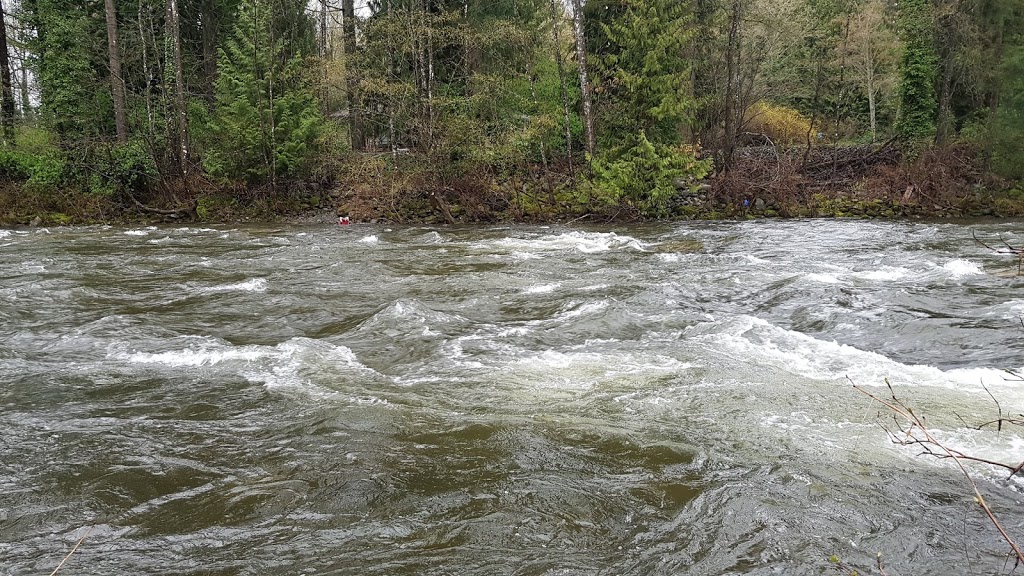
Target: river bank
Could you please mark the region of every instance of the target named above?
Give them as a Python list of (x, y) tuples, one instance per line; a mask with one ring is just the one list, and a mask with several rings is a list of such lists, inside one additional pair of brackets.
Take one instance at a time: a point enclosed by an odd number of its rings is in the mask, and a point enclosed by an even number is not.
[[(467, 205), (454, 198), (441, 204), (429, 192), (407, 197), (395, 203), (355, 191), (344, 191), (334, 196), (283, 194), (279, 197), (267, 196), (251, 204), (241, 203), (236, 197), (222, 194), (202, 194), (193, 199), (195, 210), (180, 204), (160, 204), (157, 213), (96, 199), (48, 202), (41, 206), (36, 203), (9, 202), (0, 214), (0, 227), (194, 222), (211, 223), (284, 222), (306, 224), (336, 222), (339, 216), (347, 215), (356, 223), (443, 224), (540, 223), (583, 221), (598, 223), (634, 222), (643, 220), (631, 212), (572, 210), (525, 210), (517, 206), (515, 197), (505, 198), (509, 208), (481, 211), (479, 205)], [(1015, 218), (1024, 215), (1024, 192), (1017, 190), (998, 192), (975, 189), (953, 203), (864, 197), (851, 193), (816, 193), (807, 201), (797, 202), (771, 197), (715, 198), (710, 191), (680, 194), (675, 200), (671, 214), (661, 220), (741, 220), (802, 218), (888, 220), (914, 219)]]
[(271, 186), (228, 185), (197, 177), (187, 180), (161, 179), (131, 193), (123, 189), (105, 195), (71, 189), (39, 189), (16, 179), (0, 183), (0, 226), (82, 225), (100, 223), (138, 223), (335, 222), (339, 216), (349, 216), (353, 222), (442, 225), (447, 224), (530, 223), (568, 222), (615, 223), (660, 220), (738, 220), (768, 218), (911, 219), (1010, 218), (1024, 216), (1024, 185), (996, 178), (982, 168), (975, 151), (964, 147), (929, 150), (908, 162), (896, 150), (882, 146), (813, 151), (810, 155), (754, 146), (738, 150), (727, 169), (700, 181), (677, 179), (658, 216), (624, 198), (617, 198), (597, 188), (580, 166), (526, 166), (504, 174), (445, 177), (419, 159), (366, 155), (349, 158), (328, 175)]

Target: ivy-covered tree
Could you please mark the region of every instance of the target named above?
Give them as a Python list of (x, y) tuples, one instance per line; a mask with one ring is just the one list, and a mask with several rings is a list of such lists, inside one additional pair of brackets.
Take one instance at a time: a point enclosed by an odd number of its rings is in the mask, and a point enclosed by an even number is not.
[(37, 30), (32, 48), (35, 53), (43, 116), (47, 124), (68, 144), (78, 144), (113, 132), (113, 112), (107, 75), (100, 72), (106, 70), (106, 37), (101, 3), (95, 6), (71, 0), (34, 0), (23, 5), (26, 21)]
[(267, 0), (244, 0), (240, 7), (234, 30), (221, 47), (214, 105), (204, 163), (206, 170), (215, 177), (244, 180), (251, 184), (276, 183), (280, 180), (301, 175), (316, 151), (316, 142), (323, 124), (311, 79), (307, 71), (306, 60), (313, 52), (313, 24), (298, 5), (291, 4), (289, 9), (280, 3)]
[(920, 142), (931, 138), (936, 132), (937, 105), (935, 83), (938, 70), (938, 56), (935, 44), (934, 9), (930, 0), (902, 0), (898, 13), (899, 31), (905, 44), (901, 67), (901, 77), (898, 90), (900, 105), (900, 115), (896, 127), (898, 135), (906, 142)]

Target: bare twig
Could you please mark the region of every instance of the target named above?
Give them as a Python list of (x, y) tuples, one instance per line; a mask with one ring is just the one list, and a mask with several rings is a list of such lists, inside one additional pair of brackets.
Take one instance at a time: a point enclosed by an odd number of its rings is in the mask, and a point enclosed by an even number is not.
[(892, 414), (899, 435), (887, 429), (890, 438), (894, 443), (905, 446), (917, 446), (922, 448), (922, 453), (945, 459), (952, 459), (963, 475), (974, 493), (975, 499), (990, 521), (1010, 547), (1018, 565), (1024, 561), (1024, 553), (1013, 538), (1009, 535), (987, 503), (977, 484), (964, 465), (965, 460), (985, 463), (1006, 468), (1012, 471), (1011, 476), (1021, 469), (1024, 465), (1012, 466), (1006, 464), (969, 456), (947, 447), (933, 436), (926, 426), (923, 418), (914, 413), (912, 408), (896, 396), (890, 383), (887, 378), (885, 381), (891, 395), (891, 399), (884, 399), (850, 381), (855, 389), (888, 409)]
[(1018, 276), (1022, 274), (1022, 266), (1024, 266), (1024, 247), (1014, 247), (1000, 237), (999, 240), (1006, 248), (996, 248), (979, 239), (974, 231), (972, 231), (972, 235), (975, 241), (986, 248), (995, 253), (1013, 255), (1018, 258)]
[(880, 576), (887, 576), (887, 574), (883, 567), (881, 557), (881, 552), (876, 555), (876, 565), (879, 572)]
[(55, 576), (68, 559), (73, 555), (84, 541), (89, 534), (93, 528), (93, 526), (90, 526), (85, 533), (72, 549), (62, 560), (53, 571), (49, 576)]

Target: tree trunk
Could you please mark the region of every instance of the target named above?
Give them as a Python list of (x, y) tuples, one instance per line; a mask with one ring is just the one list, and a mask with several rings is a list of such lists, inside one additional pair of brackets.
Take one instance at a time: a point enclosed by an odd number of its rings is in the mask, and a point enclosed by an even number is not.
[[(989, 88), (987, 99), (988, 112), (986, 122), (988, 134), (983, 149), (983, 161), (986, 169), (991, 169), (995, 131), (997, 125), (1001, 83), (1001, 74), (994, 74), (992, 84)], [(993, 44), (994, 55), (993, 59), (997, 64), (1003, 60), (1004, 46), (1005, 19), (1000, 17), (993, 27), (996, 28)]]
[(818, 111), (818, 105), (823, 84), (822, 63), (824, 55), (820, 54), (817, 62), (815, 76), (815, 87), (812, 102), (812, 112), (806, 135), (806, 145), (801, 166), (802, 168), (807, 166), (812, 145), (812, 136), (817, 119)]
[(168, 0), (168, 30), (173, 47), (175, 86), (175, 111), (177, 118), (178, 159), (181, 172), (183, 176), (187, 176), (189, 172), (189, 165), (190, 147), (188, 135), (188, 124), (182, 54), (180, 30), (180, 17), (178, 9), (177, 0)]
[(850, 15), (847, 14), (845, 25), (845, 30), (841, 54), (840, 74), (839, 83), (839, 92), (835, 107), (835, 119), (833, 141), (833, 155), (832, 178), (835, 178), (838, 165), (838, 144), (840, 133), (843, 107), (846, 93), (845, 85), (846, 58), (848, 51), (848, 46), (850, 22)]
[(740, 0), (733, 0), (726, 55), (726, 83), (724, 127), (725, 133), (723, 145), (723, 168), (727, 170), (731, 162), (735, 148), (737, 127), (736, 126), (736, 94), (735, 79), (737, 63), (738, 42), (741, 5)]
[(151, 139), (155, 133), (154, 124), (154, 116), (152, 108), (151, 95), (150, 91), (151, 73), (149, 64), (147, 44), (146, 36), (143, 24), (143, 0), (138, 0), (138, 22), (143, 72), (145, 83), (143, 94), (147, 117), (147, 136)]
[(204, 0), (202, 7), (202, 16), (201, 37), (203, 57), (203, 69), (205, 94), (208, 102), (213, 103), (215, 96), (215, 86), (217, 74), (218, 59), (217, 46), (217, 29), (214, 23), (216, 9), (214, 0)]
[(935, 141), (936, 145), (941, 146), (945, 145), (949, 138), (953, 130), (952, 96), (954, 90), (953, 69), (953, 63), (947, 59), (943, 66), (938, 103), (939, 101), (936, 129)]
[(714, 60), (717, 55), (713, 53), (715, 38), (714, 18), (715, 6), (713, 0), (695, 0), (694, 9), (694, 39), (690, 48), (693, 52), (692, 81), (692, 92), (696, 106), (694, 114), (694, 134), (696, 142), (712, 143), (719, 140), (718, 125), (720, 118), (720, 94), (717, 82), (721, 63)]
[(876, 108), (875, 90), (873, 83), (873, 75), (869, 75), (867, 85), (868, 90), (869, 114), (871, 137), (871, 144), (875, 143), (877, 139)]
[(24, 59), (21, 61), (20, 74), (20, 85), (21, 107), (21, 115), (23, 118), (27, 118), (31, 109), (31, 103), (28, 67)]
[[(530, 79), (531, 93), (533, 104), (533, 114), (540, 114), (540, 106), (536, 89), (536, 83), (537, 77), (531, 62), (528, 72)], [(548, 166), (547, 157), (543, 138), (539, 138), (539, 151), (541, 156), (542, 164), (546, 172)]]
[(324, 115), (329, 118), (330, 110), (330, 93), (329, 70), (328, 64), (331, 56), (330, 51), (330, 42), (328, 24), (329, 15), (328, 8), (328, 0), (321, 0), (319, 24), (319, 33), (321, 64), (323, 67), (324, 75), (322, 79), (323, 84), (322, 91), (322, 100), (321, 104)]
[(581, 90), (582, 108), (586, 139), (587, 153), (593, 156), (596, 150), (596, 140), (595, 136), (591, 94), (587, 66), (586, 43), (584, 28), (584, 18), (581, 0), (573, 0), (575, 41)]
[(0, 93), (0, 126), (2, 126), (4, 144), (12, 144), (14, 140), (14, 119), (15, 107), (11, 75), (9, 51), (6, 33), (6, 20), (2, 0), (0, 0), (0, 85), (2, 89)]
[(866, 89), (868, 97), (869, 109), (869, 118), (872, 144), (876, 142), (877, 138), (876, 106), (875, 85), (875, 56), (870, 35), (865, 40), (865, 42), (862, 65), (865, 73)]
[[(388, 106), (389, 138), (389, 144), (391, 151), (393, 161), (397, 167), (398, 154), (397, 153), (397, 135), (395, 117), (395, 95), (389, 92)], [(388, 82), (389, 84), (397, 78), (395, 50), (393, 38), (393, 29), (388, 29)], [(394, 8), (392, 0), (387, 0), (388, 19), (395, 19), (394, 12)]]
[[(126, 143), (128, 139), (125, 90), (121, 70), (121, 60), (119, 52), (119, 47), (116, 10), (114, 0), (104, 0), (108, 46), (108, 55), (111, 78), (111, 84), (117, 139), (119, 143)], [(4, 73), (5, 79), (8, 74)]]
[(550, 0), (551, 13), (552, 19), (552, 31), (557, 69), (560, 83), (564, 114), (564, 124), (567, 154), (570, 172), (574, 171), (572, 160), (573, 155), (570, 112), (564, 68), (561, 52), (561, 47), (559, 31), (559, 24), (560, 20), (558, 9), (556, 4), (556, 0)]
[(358, 82), (355, 73), (355, 65), (354, 61), (356, 50), (356, 26), (354, 4), (354, 0), (343, 0), (342, 5), (346, 85), (349, 119), (351, 150), (363, 150), (365, 146), (365, 138), (362, 132), (361, 114), (359, 108), (359, 100), (357, 93)]
[(434, 59), (433, 36), (432, 32), (433, 26), (433, 19), (430, 13), (429, 0), (425, 0), (424, 5), (424, 15), (426, 19), (426, 24), (427, 42), (426, 46), (427, 58), (427, 68), (426, 87), (427, 99), (428, 125), (428, 139), (431, 150), (433, 147), (433, 139), (435, 123), (435, 119), (433, 89), (435, 81)]

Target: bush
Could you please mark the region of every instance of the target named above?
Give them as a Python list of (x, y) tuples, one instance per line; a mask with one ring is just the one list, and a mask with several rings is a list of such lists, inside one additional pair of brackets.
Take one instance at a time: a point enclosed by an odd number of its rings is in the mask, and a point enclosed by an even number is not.
[(769, 137), (777, 146), (792, 146), (804, 141), (811, 128), (810, 120), (794, 109), (761, 101), (754, 104), (746, 111), (746, 123), (748, 130), (761, 133)]
[(64, 179), (65, 163), (59, 152), (53, 151), (43, 154), (36, 154), (20, 148), (0, 148), (0, 177), (13, 181), (24, 182), (30, 192), (41, 193), (52, 192), (58, 189)]
[(101, 158), (96, 164), (88, 179), (88, 188), (91, 193), (106, 196), (111, 196), (124, 191), (134, 193), (144, 188), (148, 180), (156, 175), (157, 171), (155, 163), (145, 147), (139, 142), (133, 141), (125, 144), (117, 144), (106, 150), (106, 154), (100, 153)]
[(687, 182), (704, 178), (711, 171), (711, 160), (697, 160), (693, 150), (681, 147), (658, 146), (649, 141), (645, 133), (641, 131), (635, 144), (610, 157), (603, 155), (593, 160), (593, 185), (598, 195), (626, 205), (639, 211), (645, 217), (668, 216), (671, 198), (676, 194), (676, 182), (681, 181)]

